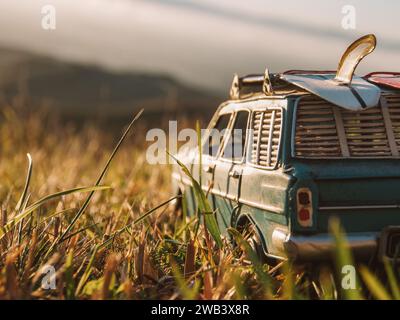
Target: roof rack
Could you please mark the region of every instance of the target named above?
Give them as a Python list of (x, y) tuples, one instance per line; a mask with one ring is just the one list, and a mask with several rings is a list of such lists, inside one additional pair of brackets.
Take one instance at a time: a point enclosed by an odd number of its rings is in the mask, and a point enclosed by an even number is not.
[(263, 74), (252, 74), (241, 77), (235, 74), (233, 79), (230, 91), (230, 95), (231, 99), (237, 100), (255, 93), (262, 93), (268, 96), (275, 94), (275, 89), (280, 89), (283, 87), (288, 87), (288, 83), (280, 79), (280, 74), (274, 73), (270, 73), (267, 68)]
[(336, 74), (336, 71), (334, 70), (306, 70), (295, 69), (291, 70), (288, 70), (282, 73), (285, 74)]
[[(346, 50), (340, 59), (337, 71), (290, 70), (280, 74), (270, 74), (267, 68), (263, 74), (248, 75), (240, 78), (235, 73), (230, 90), (231, 99), (240, 99), (250, 95), (263, 93), (268, 96), (273, 95), (287, 95), (291, 93), (308, 92), (316, 95), (344, 107), (356, 110), (374, 106), (379, 98), (380, 94), (379, 88), (368, 82), (373, 80), (370, 74), (367, 82), (364, 78), (354, 77), (354, 72), (361, 60), (375, 50), (376, 44), (376, 37), (372, 34), (368, 34), (353, 42)], [(400, 85), (396, 78), (395, 84), (381, 77), (376, 81), (384, 84), (399, 87)], [(345, 94), (348, 101), (344, 101), (343, 94)]]

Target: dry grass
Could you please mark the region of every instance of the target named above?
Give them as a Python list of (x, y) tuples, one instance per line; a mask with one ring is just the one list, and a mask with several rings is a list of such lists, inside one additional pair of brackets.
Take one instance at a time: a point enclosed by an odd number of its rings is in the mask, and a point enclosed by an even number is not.
[[(0, 201), (1, 205), (0, 234), (0, 299), (193, 299), (252, 299), (335, 298), (336, 289), (329, 270), (324, 269), (317, 283), (303, 271), (292, 272), (289, 265), (272, 268), (258, 262), (240, 235), (236, 235), (240, 246), (235, 249), (225, 238), (223, 247), (219, 250), (202, 222), (195, 237), (197, 219), (184, 220), (179, 212), (174, 212), (168, 204), (170, 197), (170, 167), (149, 165), (145, 160), (144, 146), (139, 142), (146, 134), (136, 126), (119, 150), (101, 184), (111, 188), (96, 191), (87, 208), (64, 238), (60, 238), (87, 198), (88, 192), (77, 192), (50, 199), (33, 210), (17, 223), (9, 223), (41, 197), (80, 186), (92, 187), (113, 149), (113, 137), (105, 130), (92, 125), (77, 130), (43, 114), (38, 113), (19, 115), (11, 108), (2, 108), (3, 115), (0, 126)], [(54, 266), (56, 273), (56, 289), (42, 289), (43, 269), (46, 265)], [(33, 157), (33, 170), (24, 202), (16, 209), (19, 199), (23, 193), (27, 172), (27, 151)]]

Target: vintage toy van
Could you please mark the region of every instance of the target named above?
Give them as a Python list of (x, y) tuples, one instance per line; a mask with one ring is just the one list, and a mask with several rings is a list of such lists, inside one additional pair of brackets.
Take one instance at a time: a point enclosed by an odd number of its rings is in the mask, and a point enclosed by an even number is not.
[[(400, 202), (400, 92), (398, 75), (389, 73), (379, 74), (364, 78), (353, 76), (354, 70), (362, 58), (375, 48), (375, 36), (369, 35), (358, 40), (350, 46), (342, 58), (337, 71), (292, 71), (276, 74), (251, 75), (240, 78), (235, 76), (231, 90), (231, 99), (219, 106), (203, 138), (202, 154), (195, 148), (196, 158), (202, 161), (187, 161), (184, 154), (177, 154), (178, 158), (186, 164), (197, 181), (201, 181), (201, 186), (213, 207), (221, 231), (226, 233), (226, 227), (251, 227), (254, 234), (252, 243), (259, 252), (268, 257), (301, 261), (321, 260), (330, 256), (334, 245), (328, 229), (330, 217), (338, 217), (344, 229), (350, 246), (358, 258), (369, 258), (379, 253), (394, 259), (399, 252), (400, 238)], [(189, 210), (195, 212), (196, 204), (190, 179), (177, 167), (173, 173), (175, 192), (184, 193)], [(223, 132), (218, 139), (211, 139), (212, 131)]]

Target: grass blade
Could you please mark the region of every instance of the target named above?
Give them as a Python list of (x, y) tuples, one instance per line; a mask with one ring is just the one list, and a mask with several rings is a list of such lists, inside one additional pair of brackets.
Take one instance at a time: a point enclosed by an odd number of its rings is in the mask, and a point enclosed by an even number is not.
[(190, 277), (195, 271), (195, 266), (196, 250), (194, 242), (195, 241), (191, 239), (188, 244), (186, 250), (185, 258), (184, 271), (184, 276), (186, 279)]
[(197, 280), (195, 280), (193, 285), (189, 286), (186, 282), (180, 271), (178, 266), (174, 260), (172, 257), (170, 262), (172, 271), (177, 285), (184, 300), (191, 300), (196, 299), (197, 295), (198, 297), (200, 284)]
[(228, 228), (228, 231), (232, 236), (245, 253), (250, 261), (251, 261), (255, 272), (259, 280), (263, 286), (266, 297), (270, 298), (272, 297), (271, 292), (271, 286), (272, 280), (268, 274), (264, 271), (263, 266), (258, 257), (247, 241), (243, 238), (242, 234), (237, 230), (233, 228)]
[(88, 280), (93, 268), (92, 267), (95, 258), (98, 251), (98, 246), (96, 245), (93, 250), (93, 252), (90, 259), (82, 276), (79, 282), (75, 292), (75, 296), (79, 296), (79, 293), (80, 295), (82, 289)]
[[(122, 143), (125, 139), (130, 130), (137, 119), (142, 115), (143, 109), (141, 109), (134, 117), (121, 137), (111, 154), (95, 184), (97, 187), (101, 182), (109, 167), (111, 162), (116, 154)], [(94, 194), (93, 190), (88, 196), (80, 209), (74, 217), (71, 222), (61, 236), (58, 242), (59, 244), (63, 240), (65, 236), (69, 233), (74, 226), (77, 221), (80, 217), (85, 211), (88, 206), (90, 201)]]
[[(338, 275), (342, 275), (342, 268), (345, 266), (355, 266), (351, 252), (346, 238), (344, 234), (344, 230), (341, 228), (339, 220), (336, 218), (331, 218), (329, 224), (330, 230), (334, 238), (335, 244), (335, 249), (336, 253), (335, 256)], [(356, 277), (355, 281), (356, 285), (356, 289), (342, 289), (342, 294), (346, 299), (353, 300), (359, 300), (363, 299), (360, 291), (359, 284), (359, 280), (356, 274)]]
[(198, 171), (199, 177), (199, 184), (201, 187), (202, 183), (202, 154), (201, 137), (201, 132), (200, 125), (199, 121), (196, 121), (197, 142), (199, 157), (199, 173)]
[(189, 177), (192, 183), (197, 203), (199, 207), (200, 212), (203, 213), (206, 225), (207, 228), (219, 248), (221, 248), (223, 244), (222, 245), (221, 235), (215, 216), (210, 205), (206, 196), (200, 186), (198, 182), (194, 179), (189, 170), (184, 164), (175, 157), (168, 152), (168, 153), (178, 164), (181, 168), (184, 173)]
[(389, 294), (384, 287), (380, 282), (365, 266), (361, 266), (360, 269), (360, 273), (366, 285), (371, 293), (376, 299), (383, 300), (390, 300), (391, 298)]
[(131, 223), (128, 224), (122, 228), (116, 231), (105, 241), (99, 246), (99, 250), (105, 247), (111, 242), (112, 242), (115, 237), (122, 233), (126, 231), (131, 227), (142, 221), (152, 214), (154, 212), (160, 208), (168, 204), (179, 197), (180, 196), (175, 196), (162, 203), (155, 207), (149, 210)]
[(43, 204), (52, 199), (66, 195), (79, 192), (92, 192), (95, 190), (105, 190), (111, 188), (107, 186), (97, 186), (95, 187), (82, 187), (74, 188), (59, 192), (46, 196), (42, 198), (28, 207), (19, 214), (9, 221), (4, 227), (5, 228), (0, 228), (0, 239), (16, 224), (29, 215), (37, 209)]
[(18, 212), (20, 211), (23, 206), (24, 203), (27, 196), (29, 186), (31, 178), (33, 167), (33, 163), (31, 155), (28, 153), (27, 152), (28, 164), (28, 170), (25, 183), (24, 189), (22, 194), (16, 206), (15, 210)]
[(394, 273), (393, 267), (390, 262), (388, 258), (384, 257), (383, 261), (388, 280), (394, 299), (399, 300), (400, 300), (400, 289), (398, 283), (398, 282)]

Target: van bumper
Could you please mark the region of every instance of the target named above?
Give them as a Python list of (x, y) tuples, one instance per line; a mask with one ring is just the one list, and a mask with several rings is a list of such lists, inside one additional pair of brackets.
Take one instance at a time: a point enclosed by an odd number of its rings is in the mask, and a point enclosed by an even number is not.
[[(334, 238), (328, 234), (319, 234), (317, 235), (313, 235), (307, 236), (301, 235), (291, 235), (283, 242), (283, 248), (287, 257), (292, 260), (300, 261), (327, 260), (332, 259), (336, 249)], [(349, 249), (352, 251), (355, 258), (361, 260), (368, 259), (376, 253), (378, 245), (378, 239), (379, 233), (374, 233), (354, 233), (346, 234), (346, 237)]]

